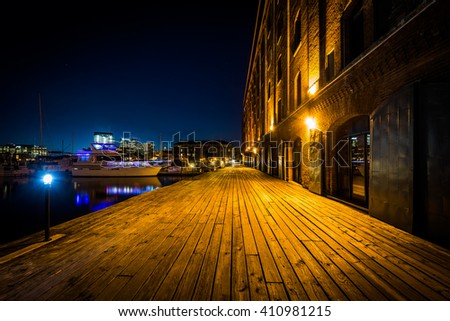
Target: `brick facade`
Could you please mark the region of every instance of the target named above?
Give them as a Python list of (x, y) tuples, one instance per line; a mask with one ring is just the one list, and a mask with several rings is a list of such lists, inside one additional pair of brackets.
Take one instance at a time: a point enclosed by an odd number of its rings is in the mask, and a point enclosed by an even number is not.
[[(450, 119), (445, 107), (432, 109), (431, 105), (445, 106), (447, 94), (444, 88), (450, 83), (450, 40), (447, 20), (450, 6), (447, 0), (413, 0), (408, 2), (361, 0), (267, 0), (261, 2), (258, 24), (254, 40), (244, 100), (243, 127), (243, 140), (252, 148), (248, 156), (254, 158), (253, 165), (270, 174), (286, 180), (295, 180), (313, 192), (338, 198), (366, 208), (370, 214), (412, 233), (418, 234), (445, 245), (450, 245), (450, 211), (445, 204), (450, 200), (447, 186), (441, 189), (439, 201), (428, 192), (439, 176), (439, 184), (444, 186), (450, 173), (439, 167), (439, 175), (429, 172), (439, 162), (432, 159), (446, 159), (450, 154), (450, 150), (444, 148), (427, 158), (428, 148), (426, 142), (419, 136), (436, 137), (430, 118)], [(378, 169), (374, 165), (386, 161), (375, 157), (389, 157), (390, 162), (401, 164)], [(395, 146), (399, 142), (412, 142), (404, 153)], [(388, 149), (373, 149), (381, 140), (387, 144)], [(392, 195), (402, 195), (399, 200), (385, 195), (384, 190), (390, 190)], [(392, 184), (386, 187), (377, 183), (380, 177)], [(309, 117), (317, 124), (310, 129), (306, 123)], [(394, 115), (405, 122), (393, 122)], [(433, 206), (431, 199), (443, 204)], [(423, 196), (416, 196), (417, 191), (421, 191)], [(426, 214), (419, 215), (419, 209)]]

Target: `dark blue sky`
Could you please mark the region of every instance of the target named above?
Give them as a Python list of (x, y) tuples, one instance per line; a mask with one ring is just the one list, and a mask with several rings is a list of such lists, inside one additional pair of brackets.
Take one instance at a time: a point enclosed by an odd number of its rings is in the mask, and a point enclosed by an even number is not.
[(72, 137), (74, 137), (74, 150), (89, 146), (95, 131), (109, 131), (118, 140), (125, 131), (142, 141), (152, 140), (158, 142), (161, 133), (164, 140), (171, 140), (173, 134), (180, 132), (182, 137), (195, 131), (197, 139), (213, 139), (240, 140), (242, 105), (246, 77), (258, 4), (257, 0), (235, 1), (211, 1), (207, 4), (195, 1), (168, 2), (164, 4), (151, 1), (141, 2), (133, 1), (110, 3), (101, 7), (82, 5), (77, 2), (65, 2), (58, 5), (22, 4), (2, 9), (0, 27), (2, 47), (0, 55), (0, 102), (1, 112), (0, 143), (33, 144), (39, 145), (40, 137), (38, 93), (42, 96), (44, 145), (53, 150), (60, 150), (63, 142), (66, 151), (72, 151)]

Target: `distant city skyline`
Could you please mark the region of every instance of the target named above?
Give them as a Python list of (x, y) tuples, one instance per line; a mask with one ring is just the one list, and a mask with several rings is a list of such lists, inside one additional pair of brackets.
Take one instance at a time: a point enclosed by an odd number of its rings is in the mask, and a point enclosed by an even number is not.
[(232, 1), (221, 4), (180, 3), (162, 4), (111, 4), (100, 9), (78, 7), (70, 8), (51, 8), (35, 4), (24, 8), (14, 5), (5, 13), (8, 17), (0, 26), (5, 49), (1, 51), (0, 104), (3, 114), (0, 132), (0, 144), (40, 144), (39, 94), (42, 100), (43, 130), (43, 145), (52, 150), (76, 151), (91, 144), (95, 131), (111, 132), (116, 140), (120, 140), (124, 131), (141, 141), (153, 141), (158, 145), (161, 135), (164, 141), (170, 141), (178, 132), (182, 138), (195, 131), (197, 139), (226, 140), (240, 140), (243, 93), (249, 60), (258, 1)]

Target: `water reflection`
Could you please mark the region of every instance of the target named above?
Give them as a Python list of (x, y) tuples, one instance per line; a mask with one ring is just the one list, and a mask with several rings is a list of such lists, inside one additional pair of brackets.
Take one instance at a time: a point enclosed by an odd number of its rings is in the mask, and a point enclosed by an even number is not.
[(87, 177), (83, 178), (73, 178), (72, 181), (73, 189), (75, 193), (75, 205), (78, 207), (89, 207), (91, 211), (99, 210), (130, 197), (147, 192), (152, 191), (162, 186), (160, 179), (156, 177), (121, 178), (102, 178)]
[[(169, 185), (179, 180), (179, 178), (170, 176), (164, 177), (102, 178), (73, 178), (69, 176), (62, 175), (55, 177), (51, 187), (51, 225), (55, 225), (109, 206), (139, 194), (150, 192), (163, 186)], [(45, 212), (45, 189), (39, 177), (12, 178), (0, 177), (0, 243), (4, 243), (41, 230), (44, 226)]]

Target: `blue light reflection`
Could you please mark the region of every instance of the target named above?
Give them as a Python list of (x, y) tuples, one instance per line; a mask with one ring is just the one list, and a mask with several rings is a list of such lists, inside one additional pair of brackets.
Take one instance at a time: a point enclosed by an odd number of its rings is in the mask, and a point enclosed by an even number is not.
[(162, 186), (162, 184), (158, 177), (139, 177), (127, 178), (87, 177), (85, 178), (73, 178), (73, 186), (75, 193), (75, 203), (77, 207), (87, 207), (91, 211), (95, 211), (104, 208), (133, 196), (152, 191)]

